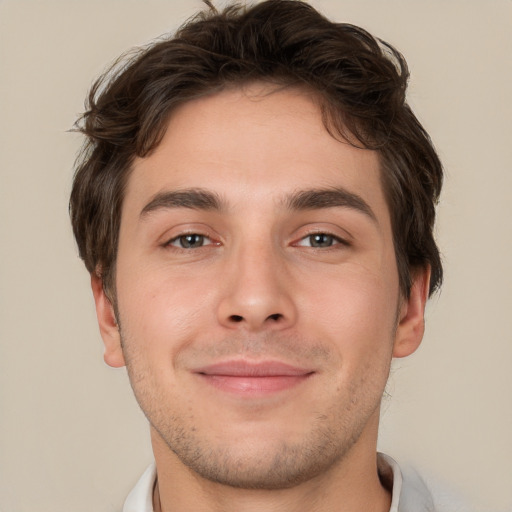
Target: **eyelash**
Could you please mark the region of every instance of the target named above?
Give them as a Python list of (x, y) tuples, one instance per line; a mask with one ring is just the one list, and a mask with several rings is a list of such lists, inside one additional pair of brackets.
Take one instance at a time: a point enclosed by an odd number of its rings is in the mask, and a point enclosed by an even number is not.
[[(190, 233), (184, 233), (177, 236), (165, 243), (165, 247), (173, 247), (177, 249), (188, 250), (201, 248), (207, 245), (220, 245), (218, 243), (213, 242), (211, 238), (207, 235), (199, 233), (192, 232)], [(198, 247), (184, 247), (183, 243), (187, 238), (191, 238), (193, 237), (199, 238), (203, 242), (207, 239), (210, 243), (205, 244), (203, 243)]]
[[(350, 243), (340, 237), (327, 232), (320, 231), (305, 235), (292, 245), (302, 247), (308, 247), (314, 249), (331, 249), (337, 245), (350, 246)], [(172, 247), (177, 249), (186, 250), (199, 249), (209, 245), (220, 245), (220, 243), (212, 241), (212, 240), (208, 235), (192, 232), (178, 235), (164, 244), (165, 247)], [(325, 247), (312, 245), (313, 241), (313, 237), (326, 237), (330, 243)], [(186, 240), (193, 238), (199, 239), (200, 245), (194, 248), (194, 241)], [(301, 242), (308, 241), (308, 238), (311, 245), (306, 245)], [(210, 243), (203, 243), (206, 241)]]
[[(335, 245), (350, 246), (349, 242), (342, 238), (331, 233), (322, 231), (318, 231), (309, 234), (301, 238), (298, 242), (294, 243), (295, 246), (306, 247), (316, 249), (332, 249)], [(301, 243), (309, 239), (311, 244), (313, 237), (324, 237), (329, 239), (331, 243), (325, 247), (309, 245), (304, 245)]]

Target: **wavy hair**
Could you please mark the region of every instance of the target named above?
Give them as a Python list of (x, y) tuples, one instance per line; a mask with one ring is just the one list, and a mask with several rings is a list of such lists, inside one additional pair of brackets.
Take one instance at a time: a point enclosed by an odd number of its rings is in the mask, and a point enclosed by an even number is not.
[(120, 59), (94, 83), (87, 100), (85, 112), (76, 123), (76, 129), (86, 136), (86, 141), (75, 165), (75, 173), (70, 202), (70, 215), (80, 254), (89, 272), (100, 274), (109, 296), (115, 300), (115, 264), (124, 191), (133, 159), (149, 155), (161, 141), (171, 114), (177, 106), (192, 99), (219, 91), (228, 86), (263, 80), (285, 86), (304, 87), (314, 92), (319, 100), (325, 125), (330, 134), (360, 147), (377, 150), (380, 156), (382, 185), (390, 212), (400, 287), (403, 296), (409, 295), (414, 269), (431, 267), (430, 295), (441, 285), (443, 271), (440, 256), (433, 235), (435, 210), (442, 184), (442, 166), (430, 139), (406, 102), (406, 90), (409, 73), (404, 57), (389, 44), (372, 36), (364, 29), (348, 24), (331, 22), (309, 5), (299, 0), (267, 0), (249, 7), (232, 5), (219, 12), (207, 1), (208, 8), (196, 15), (175, 33)]

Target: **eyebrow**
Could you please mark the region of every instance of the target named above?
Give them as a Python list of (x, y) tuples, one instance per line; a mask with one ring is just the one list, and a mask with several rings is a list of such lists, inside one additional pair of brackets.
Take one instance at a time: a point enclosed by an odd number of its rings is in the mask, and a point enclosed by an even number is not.
[(201, 210), (223, 210), (223, 202), (218, 194), (202, 189), (186, 189), (184, 190), (165, 191), (156, 194), (144, 207), (141, 211), (140, 215), (141, 219), (150, 213), (160, 209), (177, 208), (185, 208)]
[(364, 214), (377, 224), (377, 217), (367, 202), (358, 195), (351, 192), (343, 188), (330, 188), (326, 189), (316, 189), (299, 191), (290, 195), (285, 198), (285, 206), (292, 210), (311, 210), (338, 207), (343, 207), (355, 210)]
[[(312, 210), (339, 207), (349, 208), (361, 212), (377, 224), (377, 219), (371, 207), (358, 195), (348, 191), (343, 188), (334, 188), (300, 190), (284, 197), (283, 203), (286, 208), (297, 211), (306, 210)], [(159, 209), (182, 208), (210, 211), (220, 211), (225, 209), (224, 201), (217, 193), (198, 188), (181, 190), (165, 191), (155, 194), (141, 211), (140, 216), (142, 218)]]

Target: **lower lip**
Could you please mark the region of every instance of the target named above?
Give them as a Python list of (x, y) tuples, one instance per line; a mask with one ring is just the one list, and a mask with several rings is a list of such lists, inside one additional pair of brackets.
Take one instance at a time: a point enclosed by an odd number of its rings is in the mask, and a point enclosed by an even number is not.
[(284, 376), (279, 375), (275, 376), (262, 376), (258, 377), (240, 376), (211, 375), (207, 374), (199, 374), (203, 379), (212, 386), (223, 391), (244, 396), (261, 395), (270, 394), (289, 389), (297, 386), (309, 378), (311, 374)]

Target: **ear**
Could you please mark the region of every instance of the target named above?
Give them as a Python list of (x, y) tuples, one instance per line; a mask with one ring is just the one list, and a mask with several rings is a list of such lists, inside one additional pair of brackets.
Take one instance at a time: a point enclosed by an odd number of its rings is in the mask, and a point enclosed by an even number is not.
[(91, 286), (94, 297), (97, 317), (100, 331), (105, 346), (104, 359), (109, 366), (116, 367), (121, 367), (125, 365), (121, 342), (120, 333), (115, 314), (114, 309), (110, 300), (105, 293), (102, 278), (95, 274), (91, 274)]
[(393, 357), (398, 358), (405, 357), (413, 353), (419, 346), (422, 340), (424, 332), (424, 315), (425, 305), (428, 297), (430, 278), (430, 267), (417, 269), (414, 273), (409, 299), (403, 298), (400, 310), (399, 322), (397, 327), (393, 352)]

